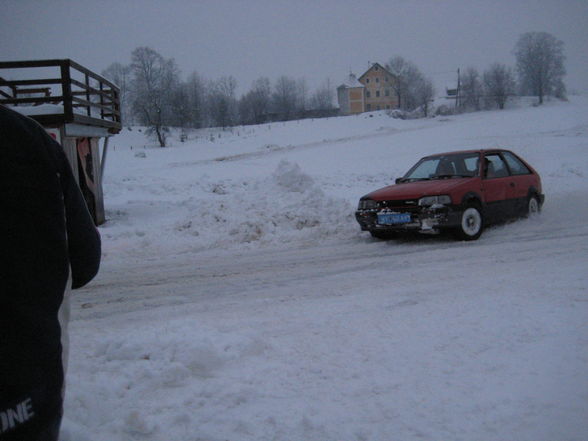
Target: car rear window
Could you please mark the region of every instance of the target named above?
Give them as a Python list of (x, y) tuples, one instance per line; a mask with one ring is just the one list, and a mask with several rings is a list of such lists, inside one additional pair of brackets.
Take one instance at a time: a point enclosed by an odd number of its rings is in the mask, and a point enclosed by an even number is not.
[(531, 172), (527, 166), (513, 154), (509, 152), (504, 152), (503, 155), (509, 167), (512, 174), (514, 175), (518, 175), (531, 174)]

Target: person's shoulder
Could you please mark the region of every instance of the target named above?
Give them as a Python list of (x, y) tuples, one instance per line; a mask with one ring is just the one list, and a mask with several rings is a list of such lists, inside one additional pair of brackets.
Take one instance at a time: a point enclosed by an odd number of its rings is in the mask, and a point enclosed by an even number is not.
[(43, 127), (37, 122), (31, 118), (0, 104), (0, 134), (7, 145), (12, 144), (21, 148), (32, 148), (36, 149), (49, 147), (54, 149), (54, 146), (51, 146), (53, 139), (47, 133)]
[(32, 169), (43, 170), (62, 170), (66, 161), (61, 147), (46, 131), (41, 125), (34, 120), (0, 104), (0, 137), (2, 141), (0, 155), (1, 159), (8, 164), (25, 164)]
[(40, 126), (35, 121), (28, 117), (5, 106), (0, 105), (0, 131), (3, 133), (4, 137), (13, 137), (24, 141), (27, 137), (44, 136), (40, 134)]
[(0, 105), (0, 116), (3, 122), (10, 122), (22, 124), (30, 124), (30, 118), (29, 118), (22, 114), (1, 104)]

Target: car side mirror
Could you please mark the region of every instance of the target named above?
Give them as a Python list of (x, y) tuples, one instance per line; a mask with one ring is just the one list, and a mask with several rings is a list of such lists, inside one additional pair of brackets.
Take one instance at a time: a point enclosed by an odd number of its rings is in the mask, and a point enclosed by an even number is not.
[(396, 178), (395, 180), (395, 184), (398, 184), (404, 181), (403, 180), (402, 178)]

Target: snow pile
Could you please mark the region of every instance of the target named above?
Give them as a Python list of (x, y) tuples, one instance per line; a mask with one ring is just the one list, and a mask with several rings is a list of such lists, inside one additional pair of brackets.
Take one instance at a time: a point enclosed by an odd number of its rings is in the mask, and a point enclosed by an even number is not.
[[(136, 186), (143, 186), (134, 180), (116, 183), (119, 192), (121, 185), (127, 186), (139, 198), (125, 200), (124, 205), (115, 210), (107, 209), (109, 222), (101, 229), (106, 240), (105, 253), (109, 255), (122, 253), (133, 256), (148, 255), (156, 253), (177, 253), (222, 247), (233, 248), (242, 246), (283, 244), (295, 241), (303, 243), (329, 237), (346, 237), (357, 235), (352, 206), (347, 200), (326, 195), (319, 185), (295, 163), (282, 160), (271, 174), (262, 178), (230, 179), (212, 179), (207, 176), (200, 177), (197, 182), (183, 183), (161, 182), (155, 187), (137, 191)], [(130, 219), (136, 220), (130, 225)], [(128, 246), (132, 240), (134, 246)]]
[(273, 178), (276, 184), (284, 189), (285, 191), (303, 193), (315, 187), (314, 180), (308, 175), (303, 173), (298, 165), (290, 163), (288, 161), (282, 160), (273, 174)]
[[(75, 403), (75, 419), (65, 427), (62, 439), (81, 441), (112, 440), (110, 433), (88, 433), (86, 427), (106, 427), (128, 439), (148, 439), (154, 435), (158, 439), (222, 439), (213, 431), (203, 438), (198, 437), (193, 431), (192, 427), (200, 427), (199, 433), (206, 433), (206, 423), (228, 423), (222, 415), (229, 400), (236, 407), (256, 393), (250, 386), (227, 384), (226, 377), (241, 375), (244, 368), (257, 364), (268, 348), (265, 343), (242, 334), (220, 332), (189, 319), (169, 319), (165, 331), (141, 324), (135, 324), (134, 328), (123, 335), (105, 330), (100, 341), (85, 353), (83, 364), (74, 364), (74, 371), (84, 374), (82, 379), (74, 373), (69, 378), (68, 402)], [(103, 404), (116, 402), (119, 409), (125, 409), (113, 418), (112, 409)], [(83, 391), (76, 387), (79, 381), (85, 381)], [(86, 335), (91, 341), (93, 335)], [(183, 410), (178, 413), (177, 406)]]
[(221, 204), (228, 209), (222, 219), (222, 230), (228, 232), (230, 242), (239, 244), (257, 241), (264, 243), (288, 243), (294, 241), (310, 241), (337, 235), (342, 238), (353, 234), (355, 230), (352, 215), (353, 209), (344, 199), (328, 198), (311, 177), (301, 171), (298, 165), (284, 160), (280, 162), (271, 177), (254, 183), (247, 190), (258, 196), (253, 198), (242, 198), (238, 195)]

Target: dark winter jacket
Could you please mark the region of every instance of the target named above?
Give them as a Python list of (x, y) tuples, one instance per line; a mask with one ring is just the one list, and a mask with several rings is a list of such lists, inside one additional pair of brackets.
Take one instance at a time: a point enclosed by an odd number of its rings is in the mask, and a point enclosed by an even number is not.
[(62, 359), (61, 327), (57, 317), (70, 278), (74, 289), (83, 286), (97, 274), (100, 260), (100, 237), (89, 213), (62, 148), (34, 121), (0, 105), (0, 440), (56, 440), (62, 413), (64, 374)]

